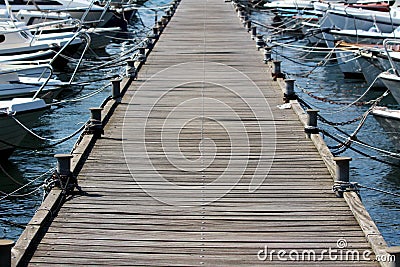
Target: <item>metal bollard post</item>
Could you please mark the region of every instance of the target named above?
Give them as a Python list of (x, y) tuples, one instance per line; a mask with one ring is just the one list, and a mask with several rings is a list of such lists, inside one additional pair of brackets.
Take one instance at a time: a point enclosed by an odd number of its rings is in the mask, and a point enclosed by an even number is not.
[(164, 28), (163, 22), (160, 20), (158, 21), (157, 22), (157, 26), (159, 33), (163, 33), (162, 32)]
[[(336, 163), (336, 167), (335, 182), (338, 182), (341, 187), (341, 189), (345, 189), (347, 186), (349, 182), (350, 161), (353, 159), (349, 157), (334, 157), (333, 159)], [(343, 197), (343, 190), (340, 190), (335, 192), (338, 197)]]
[(272, 48), (267, 46), (265, 46), (264, 49), (264, 63), (266, 64), (271, 61), (272, 61)]
[(307, 124), (307, 125), (305, 128), (306, 137), (309, 138), (311, 137), (311, 134), (318, 134), (319, 132), (319, 130), (317, 124), (317, 118), (319, 110), (313, 109), (307, 109), (306, 111), (308, 115)]
[(158, 28), (157, 27), (153, 27), (152, 29), (153, 31), (153, 35), (154, 39), (158, 38)]
[(251, 20), (247, 20), (246, 23), (246, 27), (245, 25), (247, 32), (250, 32), (252, 25), (252, 21)]
[(66, 194), (72, 192), (76, 187), (79, 191), (80, 190), (77, 179), (73, 174), (71, 171), (71, 159), (74, 157), (70, 154), (57, 154), (53, 156), (57, 159), (57, 167), (55, 172), (53, 175), (54, 178), (56, 178), (56, 186), (64, 190), (66, 190)]
[(150, 49), (153, 48), (155, 41), (156, 40), (158, 39), (158, 29), (157, 27), (153, 27), (153, 31), (152, 33), (147, 35), (148, 42), (147, 43), (148, 45), (146, 46)]
[(137, 70), (135, 65), (136, 61), (131, 59), (130, 59), (126, 61), (127, 65), (126, 70), (126, 76), (130, 78), (131, 79), (135, 79), (137, 76)]
[(246, 28), (247, 31), (248, 20), (249, 22), (248, 17), (245, 17), (242, 21), (242, 25), (245, 29)]
[(284, 78), (284, 75), (281, 70), (281, 61), (277, 60), (273, 61), (273, 67), (272, 76), (274, 79), (275, 81), (278, 78)]
[(386, 252), (389, 253), (390, 257), (390, 259), (386, 261), (391, 263), (389, 263), (389, 267), (400, 267), (400, 246), (393, 246), (395, 247), (390, 247), (386, 249)]
[(261, 50), (260, 49), (265, 47), (265, 42), (263, 38), (263, 35), (257, 35), (256, 45), (257, 49), (257, 50)]
[(97, 107), (93, 107), (89, 109), (91, 113), (91, 120), (100, 121), (101, 121), (101, 112), (103, 109), (104, 108)]
[(55, 154), (54, 156), (57, 160), (57, 165), (56, 169), (57, 173), (61, 176), (67, 176), (71, 174), (71, 160), (73, 156), (70, 154)]
[(144, 63), (146, 60), (146, 54), (145, 47), (140, 47), (139, 50), (137, 57), (137, 61), (140, 62)]
[(121, 102), (121, 88), (120, 84), (122, 80), (121, 78), (118, 78), (111, 80), (112, 86), (112, 99), (119, 103)]
[(152, 36), (148, 37), (145, 39), (143, 44), (145, 49), (147, 49), (151, 50), (153, 47), (153, 40), (151, 39), (154, 39), (150, 37)]
[(306, 111), (308, 115), (308, 119), (307, 122), (308, 126), (316, 127), (318, 126), (317, 124), (318, 122), (317, 117), (318, 119), (318, 114), (319, 110), (313, 109), (307, 109)]
[(88, 126), (88, 132), (97, 136), (100, 136), (102, 133), (103, 135), (103, 127), (101, 117), (101, 110), (102, 112), (103, 108), (98, 107), (94, 107), (89, 109), (91, 113), (91, 117), (90, 122)]
[(161, 20), (163, 24), (164, 27), (168, 24), (170, 17), (166, 15), (163, 15)]
[(284, 95), (283, 99), (285, 103), (287, 103), (291, 100), (293, 100), (297, 99), (297, 97), (294, 91), (294, 86), (295, 80), (293, 79), (285, 79), (285, 88)]
[(251, 36), (253, 40), (256, 39), (257, 35), (257, 27), (256, 26), (252, 26), (251, 29)]
[(237, 16), (240, 17), (242, 13), (243, 8), (239, 6), (237, 9)]
[(10, 267), (11, 265), (11, 250), (15, 243), (11, 240), (0, 240), (0, 267)]

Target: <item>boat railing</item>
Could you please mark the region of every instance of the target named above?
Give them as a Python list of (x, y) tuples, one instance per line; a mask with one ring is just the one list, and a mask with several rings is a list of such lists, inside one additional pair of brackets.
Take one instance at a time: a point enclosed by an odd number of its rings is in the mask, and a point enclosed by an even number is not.
[(396, 70), (396, 65), (395, 65), (390, 53), (390, 51), (393, 51), (393, 46), (396, 45), (400, 45), (400, 40), (396, 39), (385, 39), (383, 42), (383, 46), (386, 54), (388, 58), (391, 68), (391, 69), (393, 72), (395, 74), (400, 77), (400, 75), (397, 69)]
[(72, 19), (66, 19), (64, 20), (63, 20), (48, 22), (39, 23), (34, 25), (24, 26), (18, 26), (8, 29), (6, 29), (2, 31), (0, 29), (0, 34), (15, 33), (15, 32), (30, 31), (39, 28), (41, 28), (49, 26), (62, 24), (67, 23), (71, 23), (76, 20)]
[(80, 38), (85, 41), (86, 44), (84, 49), (83, 50), (80, 58), (69, 81), (70, 85), (74, 79), (78, 69), (83, 60), (83, 57), (88, 49), (90, 45), (91, 41), (90, 35), (85, 31), (87, 30), (81, 30), (77, 32), (76, 32), (73, 37), (71, 37), (67, 43), (60, 49), (58, 51), (54, 56), (50, 62), (49, 64), (52, 64), (61, 54), (75, 39), (79, 37)]
[(33, 63), (32, 65), (28, 65), (24, 64), (24, 65), (8, 63), (9, 64), (0, 64), (0, 74), (16, 73), (28, 70), (35, 70), (33, 69), (43, 70), (38, 80), (40, 81), (40, 78), (42, 78), (47, 69), (48, 71), (49, 69), (49, 74), (47, 77), (36, 92), (32, 99), (36, 99), (37, 97), (47, 84), (53, 75), (54, 71), (53, 72), (53, 67), (49, 64), (40, 64), (38, 65), (34, 63), (36, 62), (31, 62)]

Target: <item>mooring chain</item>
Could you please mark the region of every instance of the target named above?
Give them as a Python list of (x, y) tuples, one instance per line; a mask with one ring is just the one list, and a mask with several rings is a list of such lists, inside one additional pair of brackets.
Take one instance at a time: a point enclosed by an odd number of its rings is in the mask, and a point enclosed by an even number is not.
[[(323, 97), (317, 96), (311, 92), (305, 89), (306, 88), (301, 88), (299, 87), (302, 91), (314, 99), (315, 99), (322, 102), (337, 105), (347, 105), (351, 104), (347, 102), (333, 100)], [(364, 101), (360, 102), (357, 102), (352, 105), (358, 106), (362, 106), (367, 105), (373, 103), (370, 101)]]
[(361, 120), (364, 116), (364, 114), (361, 115), (353, 119), (347, 121), (337, 122), (333, 122), (326, 119), (320, 115), (318, 115), (318, 119), (322, 122), (327, 124), (331, 126), (343, 126), (352, 124)]
[[(353, 119), (347, 121), (339, 122), (334, 122), (330, 121), (323, 117), (319, 114), (317, 115), (318, 119), (322, 122), (331, 126), (342, 126), (351, 124), (361, 120), (364, 116), (364, 114), (361, 115)], [(299, 102), (308, 108), (310, 108), (310, 106), (304, 100), (299, 97), (298, 100)]]

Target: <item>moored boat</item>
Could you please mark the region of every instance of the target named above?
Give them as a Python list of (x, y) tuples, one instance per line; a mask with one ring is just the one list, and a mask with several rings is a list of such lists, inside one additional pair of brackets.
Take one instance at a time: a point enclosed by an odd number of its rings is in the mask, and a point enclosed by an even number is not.
[(400, 148), (400, 110), (393, 110), (389, 109), (386, 107), (377, 107), (373, 109), (372, 113), (378, 122), (389, 136), (395, 146), (395, 147), (398, 151)]
[(20, 144), (28, 132), (24, 127), (31, 128), (37, 120), (44, 112), (48, 107), (43, 99), (21, 98), (13, 98), (15, 99), (4, 101), (0, 101), (0, 159), (7, 159)]

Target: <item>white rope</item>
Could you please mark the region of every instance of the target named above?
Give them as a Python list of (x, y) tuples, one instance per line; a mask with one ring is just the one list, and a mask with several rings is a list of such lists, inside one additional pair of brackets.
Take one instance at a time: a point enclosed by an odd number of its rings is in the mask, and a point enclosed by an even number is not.
[[(372, 146), (358, 141), (356, 140), (351, 140), (351, 142), (355, 143), (368, 149), (374, 150), (382, 153), (394, 158), (400, 158), (400, 154), (398, 153), (389, 151)], [(340, 134), (335, 133), (333, 134), (341, 138), (345, 140), (349, 139), (348, 138), (347, 136), (344, 136)]]
[(75, 131), (71, 134), (63, 138), (57, 139), (51, 139), (42, 137), (38, 135), (31, 130), (14, 116), (13, 114), (10, 114), (11, 118), (15, 121), (25, 130), (30, 134), (35, 137), (39, 139), (44, 141), (55, 142), (61, 142), (69, 139), (84, 129), (85, 125), (82, 125), (79, 129)]
[[(321, 114), (330, 114), (328, 115), (336, 114), (342, 112), (346, 110), (358, 102), (363, 98), (365, 97), (367, 93), (371, 90), (374, 84), (378, 79), (378, 75), (371, 84), (363, 94), (355, 100), (350, 103), (346, 106), (333, 112), (321, 112)], [(388, 89), (381, 97), (384, 96), (385, 96), (389, 93)], [(375, 101), (379, 99), (380, 97), (378, 97)]]
[[(0, 201), (2, 201), (7, 198), (11, 196), (16, 195), (14, 194), (20, 191), (31, 184), (40, 179), (49, 173), (53, 172), (55, 169), (56, 168), (52, 168), (50, 169), (36, 178), (32, 180), (31, 179), (28, 183), (13, 191), (0, 198)], [(40, 186), (42, 186), (41, 184)]]
[(79, 98), (68, 100), (63, 100), (56, 102), (50, 104), (52, 105), (56, 105), (71, 102), (76, 102), (84, 100), (89, 98), (103, 91), (109, 86), (111, 85), (111, 83), (107, 83), (107, 84), (103, 86), (99, 89), (89, 94), (83, 96)]
[[(310, 50), (310, 52), (319, 53), (326, 51), (331, 52), (331, 50), (334, 48), (316, 47), (311, 47), (307, 46), (297, 45), (282, 43), (274, 41), (275, 42), (270, 42), (273, 44), (279, 46), (283, 46), (283, 47), (295, 50), (299, 50), (301, 51), (308, 50), (306, 51)], [(339, 50), (343, 51), (343, 49), (335, 47), (334, 50)], [(357, 51), (359, 51), (355, 49), (354, 51), (348, 51), (349, 53), (352, 52)], [(313, 52), (317, 50), (320, 52)]]

